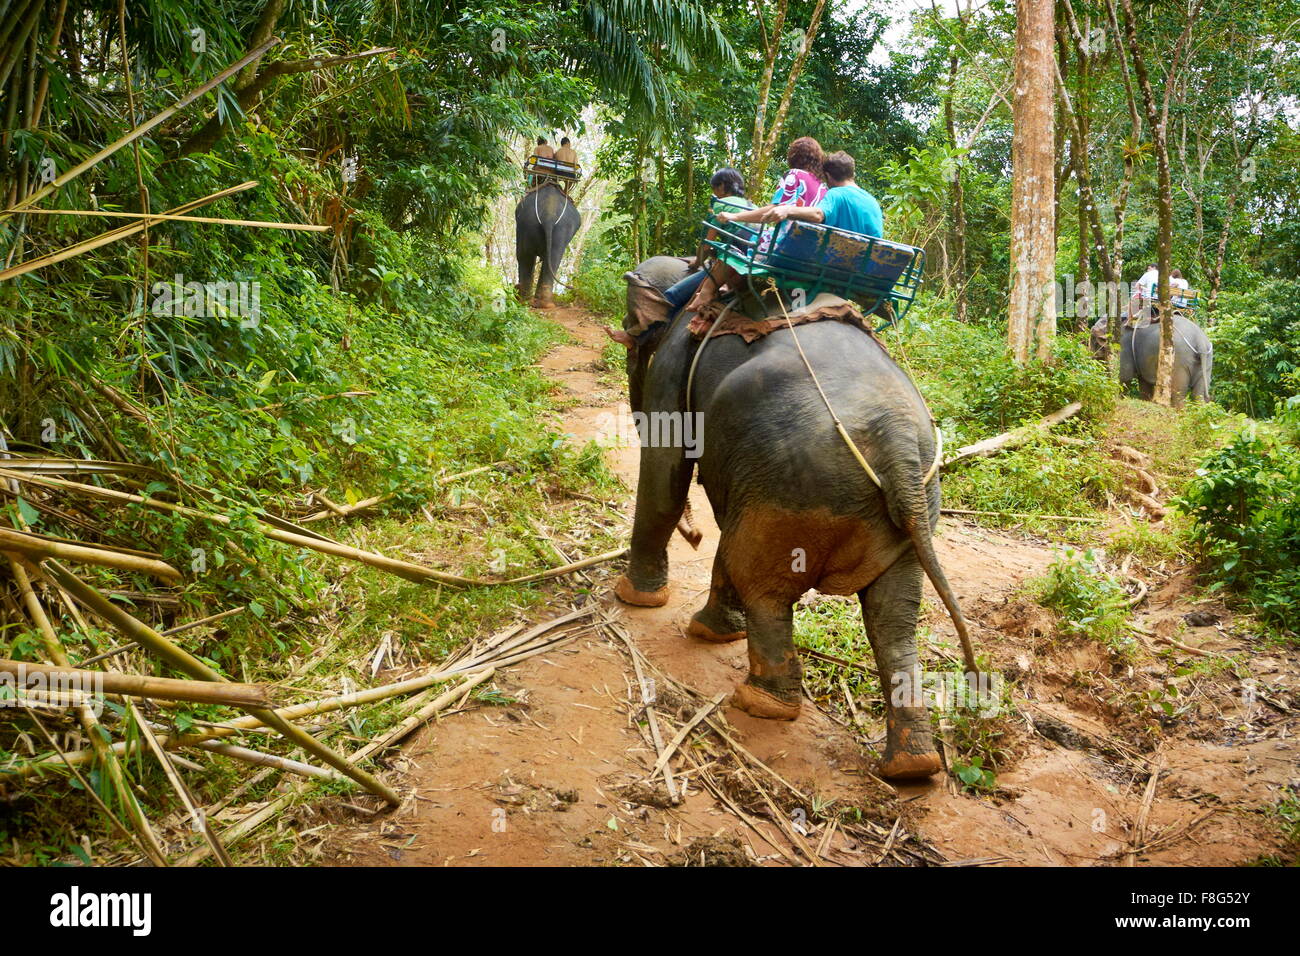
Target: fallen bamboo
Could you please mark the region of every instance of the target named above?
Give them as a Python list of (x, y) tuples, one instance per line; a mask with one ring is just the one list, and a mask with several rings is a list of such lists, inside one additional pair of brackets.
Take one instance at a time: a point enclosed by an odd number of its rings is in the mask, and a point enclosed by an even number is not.
[(163, 561), (99, 547), (55, 541), (48, 538), (0, 528), (0, 551), (15, 553), (37, 560), (44, 558), (61, 558), (68, 561), (148, 574), (170, 582), (179, 582), (182, 574), (175, 568)]
[(175, 769), (172, 759), (161, 746), (153, 731), (144, 720), (134, 702), (128, 701), (128, 708), (139, 732), (163, 770), (164, 774), (186, 810), (190, 815), (195, 829), (203, 834), (205, 841), (223, 867), (233, 866), (233, 862), (219, 840), (207, 819), (198, 808), (189, 789)]
[[(92, 587), (83, 582), (52, 559), (46, 559), (41, 565), (58, 583), (99, 616), (117, 627), (167, 663), (199, 680), (227, 682), (223, 676), (158, 633), (110, 602)], [(351, 764), (342, 756), (271, 710), (259, 707), (245, 709), (264, 724), (278, 731), (291, 742), (344, 773), (361, 786), (382, 797), (396, 807), (401, 801), (397, 793), (372, 775)]]
[[(326, 539), (291, 532), (262, 521), (258, 523), (264, 536), (277, 541), (356, 561), (417, 583), (433, 582), (460, 587), (485, 587), (531, 583), (555, 577), (621, 557), (628, 553), (626, 548), (611, 551), (557, 568), (506, 580), (497, 581), (467, 578), (356, 548)], [(71, 490), (102, 499), (139, 504), (228, 526), (232, 520), (225, 515), (213, 514), (158, 499), (62, 479), (24, 474), (0, 468), (0, 477), (60, 490)]]
[(0, 658), (0, 675), (8, 675), (17, 681), (0, 680), (4, 685), (13, 683), (25, 690), (34, 685), (39, 689), (57, 689), (75, 688), (88, 693), (108, 693), (134, 697), (226, 705), (237, 707), (272, 707), (273, 703), (269, 690), (263, 685), (224, 682), (219, 684), (203, 681), (194, 681), (46, 665)]
[[(177, 635), (199, 627), (210, 625), (230, 617), (241, 613), (247, 609), (246, 605), (170, 628), (161, 632), (162, 636), (169, 637)], [(114, 647), (107, 651), (80, 662), (80, 667), (87, 667), (131, 650), (138, 646), (134, 641)]]
[(125, 212), (95, 210), (61, 210), (9, 209), (2, 211), (7, 214), (22, 213), (28, 215), (58, 215), (86, 217), (137, 219), (143, 220), (172, 222), (170, 221), (231, 225), (243, 227), (257, 227), (296, 231), (325, 232), (330, 231), (331, 226), (270, 221), (233, 219), (214, 217), (191, 216), (160, 213)]
[[(30, 709), (26, 709), (29, 718), (48, 744), (62, 760), (71, 774), (81, 786), (82, 792), (86, 793), (99, 808), (116, 831), (122, 834), (139, 848), (146, 859), (157, 865), (166, 866), (167, 862), (163, 856), (155, 838), (151, 842), (142, 839), (141, 835), (128, 829), (113, 813), (38, 718)], [(151, 829), (149, 837), (153, 837)]]
[[(310, 514), (300, 520), (300, 524), (310, 523), (333, 517), (346, 516), (391, 499), (394, 496), (390, 493), (375, 496), (359, 501), (352, 505), (340, 506), (338, 511), (328, 509)], [(437, 484), (442, 485), (491, 470), (500, 468), (508, 463), (503, 461), (476, 467), (453, 475), (436, 478)], [(278, 406), (267, 406), (267, 408), (273, 408)]]
[[(228, 845), (241, 839), (274, 817), (293, 802), (301, 792), (300, 788), (283, 794), (254, 813), (228, 828), (221, 835), (224, 843)], [(193, 851), (181, 861), (181, 865), (191, 865), (206, 858), (206, 853), (200, 848)], [(354, 754), (349, 760), (356, 760), (358, 755)], [(464, 690), (461, 688), (456, 693), (457, 697)], [(595, 608), (583, 609), (587, 613)]]
[(347, 779), (335, 770), (320, 767), (286, 758), (215, 740), (199, 741), (192, 746), (250, 764), (277, 769), (314, 779), (329, 781), (343, 781)]
[[(77, 710), (78, 721), (91, 744), (87, 756), (99, 758), (101, 767), (118, 795), (147, 856), (157, 866), (168, 866), (166, 857), (156, 836), (127, 781), (121, 766), (93, 709), (83, 704)], [(11, 570), (29, 614), (43, 640), (47, 656), (59, 666), (70, 666), (67, 654), (31, 584), (25, 569), (17, 559), (10, 558)], [(74, 772), (71, 755), (65, 755), (55, 746), (60, 758)]]
[(990, 455), (1001, 450), (1022, 444), (1043, 433), (1078, 413), (1082, 408), (1081, 403), (1074, 402), (1054, 412), (1035, 423), (1017, 428), (985, 440), (960, 448), (943, 462), (944, 468), (966, 459)]
[(705, 702), (677, 733), (663, 750), (651, 771), (648, 779), (652, 779), (657, 773), (666, 768), (670, 759), (692, 731), (720, 705), (727, 695), (722, 692)]
[[(278, 709), (275, 713), (287, 720), (321, 715), (353, 707), (363, 706), (406, 694), (424, 690), (436, 684), (484, 670), (508, 665), (538, 654), (568, 640), (579, 632), (574, 631), (520, 650), (521, 643), (594, 612), (595, 605), (587, 606), (535, 626), (523, 634), (497, 646), (487, 645), (499, 656), (485, 657), (486, 650), (478, 656), (458, 660), (434, 671), (399, 682)], [(257, 730), (265, 725), (256, 715), (249, 715), (209, 726), (202, 730), (169, 736), (162, 743), (168, 749), (201, 745), (207, 741)], [(48, 758), (0, 772), (0, 776), (32, 776), (61, 762), (56, 758)], [(111, 744), (113, 754), (122, 756), (132, 752), (133, 747), (125, 741)], [(69, 754), (74, 763), (87, 762), (91, 755)], [(519, 632), (517, 625), (502, 633), (509, 636)]]
[(366, 745), (352, 755), (349, 759), (359, 762), (399, 742), (416, 729), (471, 690), (495, 676), (496, 669), (493, 667), (466, 679), (437, 697), (401, 722), (378, 739)]
[(281, 41), (277, 37), (272, 37), (208, 81), (185, 95), (168, 107), (42, 187), (18, 201), (15, 208), (0, 213), (0, 223), (43, 199), (120, 149), (130, 144), (263, 56)]

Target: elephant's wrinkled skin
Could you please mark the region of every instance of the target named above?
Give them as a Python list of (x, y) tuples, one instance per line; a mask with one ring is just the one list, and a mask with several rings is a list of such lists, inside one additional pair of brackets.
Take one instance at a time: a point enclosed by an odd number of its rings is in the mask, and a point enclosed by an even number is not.
[[(1175, 315), (1174, 349), (1173, 396), (1175, 404), (1181, 404), (1189, 393), (1200, 401), (1210, 401), (1213, 355), (1212, 345), (1205, 333), (1196, 323), (1181, 316)], [(1143, 322), (1136, 327), (1125, 325), (1120, 331), (1120, 381), (1126, 385), (1136, 378), (1142, 398), (1151, 399), (1154, 393), (1159, 349), (1160, 323)]]
[(519, 274), (517, 290), (521, 301), (527, 302), (532, 293), (537, 264), (540, 259), (541, 271), (537, 283), (535, 306), (548, 309), (552, 303), (553, 288), (565, 250), (580, 227), (581, 217), (576, 207), (557, 185), (547, 184), (525, 195), (515, 207), (516, 249)]
[[(799, 327), (797, 336), (839, 417), (884, 486), (878, 490), (840, 438), (787, 328), (748, 345), (737, 335), (711, 339), (698, 364), (692, 388), (694, 410), (702, 413), (703, 442), (698, 469), (721, 531), (709, 599), (689, 624), (693, 637), (718, 642), (748, 638), (750, 672), (732, 703), (756, 716), (793, 719), (800, 707), (800, 663), (792, 640), (793, 603), (810, 588), (838, 595), (857, 594), (886, 697), (888, 738), (881, 773), (895, 777), (925, 777), (940, 770), (924, 701), (891, 693), (919, 665), (915, 637), (924, 566), (957, 620), (960, 614), (935, 557), (929, 536), (940, 512), (938, 483), (922, 484), (935, 455), (935, 441), (925, 406), (912, 383), (877, 343), (857, 329), (833, 320)], [(676, 447), (642, 447), (630, 562), (615, 591), (627, 603), (654, 607), (667, 601), (668, 543), (686, 501), (694, 461)], [(684, 316), (669, 327), (660, 325), (629, 346), (628, 366), (634, 412), (684, 412), (686, 380), (696, 347)], [(658, 256), (636, 270), (661, 288), (685, 273), (682, 261)], [(625, 333), (612, 334), (628, 345)]]

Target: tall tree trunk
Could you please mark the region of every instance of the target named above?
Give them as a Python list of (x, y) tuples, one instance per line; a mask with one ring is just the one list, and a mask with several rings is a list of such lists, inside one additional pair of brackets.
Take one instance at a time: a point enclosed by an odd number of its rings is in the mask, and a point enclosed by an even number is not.
[(1015, 75), (1013, 106), (1011, 243), (1011, 293), (1008, 321), (1008, 341), (1014, 360), (1024, 364), (1033, 354), (1044, 361), (1051, 358), (1056, 322), (1054, 302), (1055, 207), (1054, 38), (1054, 0), (1017, 0)]
[(1160, 325), (1160, 346), (1154, 397), (1157, 403), (1168, 406), (1173, 404), (1172, 386), (1174, 365), (1174, 323), (1172, 319), (1170, 284), (1173, 220), (1172, 177), (1168, 154), (1167, 127), (1170, 87), (1175, 81), (1182, 52), (1201, 8), (1202, 0), (1198, 0), (1189, 10), (1186, 26), (1172, 53), (1165, 77), (1166, 88), (1163, 106), (1157, 104), (1136, 31), (1136, 21), (1131, 0), (1122, 0), (1127, 43), (1152, 132), (1157, 169), (1157, 204), (1158, 216), (1157, 265), (1159, 272), (1158, 300), (1162, 318)]
[(770, 125), (764, 130), (767, 108), (766, 100), (770, 89), (772, 74), (782, 39), (781, 29), (785, 19), (787, 0), (781, 0), (776, 27), (770, 37), (755, 124), (754, 157), (749, 176), (749, 189), (751, 198), (758, 202), (766, 191), (764, 181), (787, 117), (795, 87), (804, 67), (814, 39), (819, 31), (826, 0), (816, 0), (809, 24), (804, 33), (799, 51), (787, 77), (777, 109)]
[(683, 99), (684, 122), (684, 145), (683, 149), (684, 163), (684, 207), (685, 221), (693, 223), (698, 217), (695, 208), (695, 132), (694, 119), (688, 98)]
[[(961, 163), (954, 165), (950, 186), (951, 216), (950, 240), (952, 267), (952, 284), (957, 292), (956, 314), (959, 321), (968, 322), (967, 283), (965, 245), (966, 221)], [(950, 147), (954, 150), (958, 149), (953, 101), (958, 75), (959, 61), (955, 45), (949, 58), (948, 87), (944, 100), (945, 123)]]

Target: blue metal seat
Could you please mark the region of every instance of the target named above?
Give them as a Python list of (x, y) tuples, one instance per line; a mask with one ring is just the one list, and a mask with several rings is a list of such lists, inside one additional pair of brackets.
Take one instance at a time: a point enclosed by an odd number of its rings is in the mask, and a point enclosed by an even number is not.
[(744, 276), (757, 296), (768, 280), (781, 289), (804, 289), (808, 302), (823, 292), (855, 300), (870, 312), (888, 300), (894, 304), (897, 319), (904, 317), (921, 285), (925, 255), (923, 249), (818, 224), (795, 222), (776, 224), (720, 223), (711, 217), (705, 224), (705, 241), (722, 261)]

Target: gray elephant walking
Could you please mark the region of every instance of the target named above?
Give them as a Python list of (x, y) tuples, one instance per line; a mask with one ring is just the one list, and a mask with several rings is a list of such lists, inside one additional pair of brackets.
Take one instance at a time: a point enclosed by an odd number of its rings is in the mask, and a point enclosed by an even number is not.
[(528, 302), (533, 292), (533, 285), (539, 259), (541, 264), (541, 272), (537, 279), (536, 298), (532, 305), (548, 309), (552, 304), (553, 288), (564, 253), (580, 226), (581, 218), (575, 205), (557, 184), (549, 182), (527, 192), (515, 208), (517, 261), (519, 271), (518, 294), (521, 301)]
[[(1189, 394), (1202, 401), (1210, 401), (1213, 358), (1213, 346), (1204, 331), (1194, 322), (1176, 313), (1172, 319), (1174, 323), (1174, 364), (1172, 388), (1174, 404), (1182, 404)], [(1141, 397), (1149, 400), (1154, 396), (1160, 343), (1160, 323), (1144, 321), (1135, 327), (1125, 324), (1120, 333), (1120, 381), (1126, 385), (1136, 379)]]
[[(936, 441), (924, 402), (910, 379), (869, 335), (837, 320), (801, 325), (797, 336), (841, 422), (881, 482), (876, 486), (843, 442), (796, 347), (791, 329), (780, 329), (748, 345), (736, 334), (710, 339), (690, 379), (692, 361), (699, 346), (684, 316), (633, 337), (635, 318), (611, 336), (628, 347), (629, 392), (634, 413), (695, 417), (703, 441), (690, 450), (643, 440), (629, 563), (615, 590), (621, 601), (638, 606), (661, 606), (668, 601), (668, 542), (684, 510), (695, 461), (721, 531), (707, 604), (693, 616), (688, 633), (710, 643), (747, 639), (750, 670), (731, 703), (754, 716), (793, 720), (800, 711), (801, 667), (793, 639), (793, 605), (807, 590), (858, 596), (885, 698), (888, 735), (880, 773), (899, 778), (930, 776), (941, 769), (924, 700), (920, 692), (916, 633), (923, 578), (929, 576), (967, 644), (966, 624), (930, 541), (940, 507), (938, 480), (924, 481), (936, 455)], [(657, 257), (637, 267), (638, 276), (661, 290), (686, 274), (683, 260)]]

